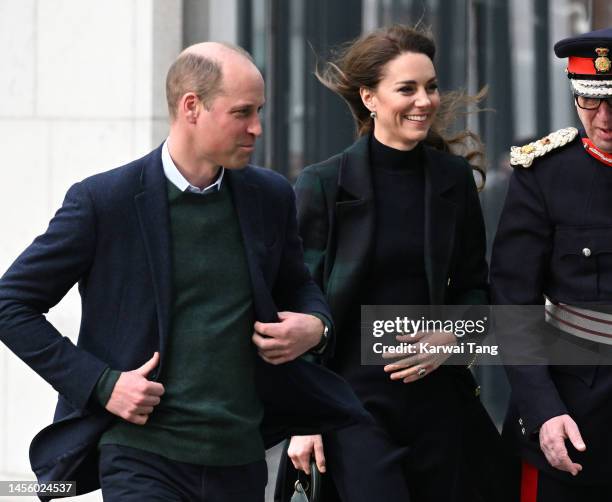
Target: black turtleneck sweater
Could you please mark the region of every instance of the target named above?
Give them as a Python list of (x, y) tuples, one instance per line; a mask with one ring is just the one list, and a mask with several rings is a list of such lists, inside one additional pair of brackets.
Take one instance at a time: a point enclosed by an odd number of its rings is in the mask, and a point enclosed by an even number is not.
[(422, 145), (418, 144), (413, 150), (405, 151), (395, 149), (378, 142), (372, 134), (370, 145), (371, 172), (374, 191), (375, 209), (375, 231), (369, 273), (362, 289), (361, 304), (382, 305), (424, 305), (429, 303), (427, 278), (425, 273), (424, 254), (424, 235), (425, 219), (424, 204), (425, 186), (424, 177), (425, 159)]

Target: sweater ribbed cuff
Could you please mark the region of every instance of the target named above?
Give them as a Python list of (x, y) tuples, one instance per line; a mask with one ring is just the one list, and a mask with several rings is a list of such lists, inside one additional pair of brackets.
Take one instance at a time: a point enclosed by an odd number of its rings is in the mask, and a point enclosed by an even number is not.
[(115, 385), (121, 374), (121, 371), (116, 370), (112, 370), (107, 367), (100, 377), (96, 385), (95, 392), (99, 403), (104, 407), (105, 407), (107, 403), (110, 398)]

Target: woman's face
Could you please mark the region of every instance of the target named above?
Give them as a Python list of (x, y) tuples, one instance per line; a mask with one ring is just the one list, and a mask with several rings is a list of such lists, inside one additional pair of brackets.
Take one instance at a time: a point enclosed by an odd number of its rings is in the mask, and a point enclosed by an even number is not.
[(369, 110), (377, 112), (374, 122), (374, 134), (377, 140), (390, 147), (402, 150), (410, 150), (426, 137), (440, 103), (436, 74), (432, 61), (425, 54), (405, 52), (387, 63), (383, 68), (383, 77), (374, 90), (361, 88), (362, 99)]

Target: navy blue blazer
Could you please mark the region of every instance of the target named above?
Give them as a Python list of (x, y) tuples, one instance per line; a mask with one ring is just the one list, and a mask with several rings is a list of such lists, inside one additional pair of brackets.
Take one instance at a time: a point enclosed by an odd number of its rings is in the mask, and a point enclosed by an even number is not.
[[(30, 444), (31, 465), (39, 480), (76, 480), (78, 494), (98, 489), (97, 458), (97, 439), (114, 418), (95, 401), (95, 385), (106, 367), (126, 371), (141, 366), (155, 350), (160, 352), (160, 365), (150, 378), (154, 379), (163, 366), (170, 325), (171, 291), (170, 237), (166, 179), (162, 170), (161, 147), (130, 164), (91, 177), (72, 186), (45, 233), (35, 239), (0, 279), (0, 340), (56, 389), (59, 397), (53, 424), (42, 430)], [(244, 241), (252, 286), (255, 316), (262, 322), (275, 322), (278, 311), (317, 312), (332, 318), (322, 294), (304, 267), (301, 243), (297, 233), (294, 193), (289, 183), (278, 173), (249, 165), (242, 170), (228, 170), (225, 178), (231, 189)], [(267, 447), (292, 434), (307, 434), (345, 425), (365, 416), (358, 401), (344, 381), (323, 368), (299, 360), (274, 367), (258, 359), (256, 374), (258, 389), (266, 410), (261, 430)], [(82, 316), (77, 346), (53, 327), (44, 316), (78, 282), (82, 303)]]

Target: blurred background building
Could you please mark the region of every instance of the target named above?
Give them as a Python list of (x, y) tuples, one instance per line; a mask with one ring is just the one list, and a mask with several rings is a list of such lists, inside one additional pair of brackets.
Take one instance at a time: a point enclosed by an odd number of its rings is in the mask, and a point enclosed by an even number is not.
[[(0, 268), (3, 272), (22, 249), (43, 230), (71, 184), (87, 176), (125, 163), (155, 148), (168, 134), (164, 86), (166, 70), (183, 47), (202, 40), (222, 40), (237, 43), (251, 51), (267, 82), (267, 103), (264, 113), (264, 131), (253, 160), (294, 179), (302, 167), (338, 152), (351, 143), (355, 135), (352, 120), (344, 103), (318, 83), (313, 74), (317, 59), (323, 61), (336, 46), (376, 27), (395, 22), (431, 25), (438, 47), (436, 65), (442, 90), (465, 89), (473, 93), (485, 85), (490, 86), (485, 106), (493, 111), (467, 117), (458, 127), (467, 126), (480, 133), (486, 144), (489, 173), (482, 199), (490, 245), (504, 197), (509, 171), (507, 153), (510, 145), (537, 138), (557, 128), (578, 124), (564, 71), (564, 62), (553, 57), (552, 44), (565, 36), (612, 25), (612, 3), (607, 0), (317, 0), (23, 0), (0, 0), (0, 151), (3, 159), (0, 183)], [(52, 420), (55, 392), (5, 348), (0, 346), (0, 479), (31, 479), (27, 449), (34, 434)], [(507, 397), (507, 385), (500, 368), (479, 368), (478, 375), (483, 385), (483, 399), (496, 420), (501, 418)], [(62, 333), (75, 340), (81, 310), (75, 289), (48, 316)], [(80, 500), (101, 500), (99, 493)]]

